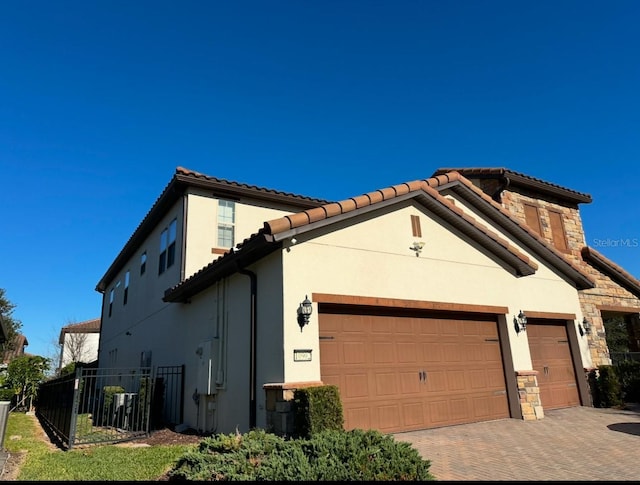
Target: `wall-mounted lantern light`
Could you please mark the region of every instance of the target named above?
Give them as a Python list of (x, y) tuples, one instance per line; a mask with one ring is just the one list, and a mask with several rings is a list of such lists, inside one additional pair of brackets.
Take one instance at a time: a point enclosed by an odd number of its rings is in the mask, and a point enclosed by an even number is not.
[(313, 310), (312, 306), (312, 302), (309, 300), (307, 295), (305, 295), (305, 300), (302, 302), (300, 304), (297, 311), (298, 315), (297, 317), (298, 323), (302, 331), (303, 327), (309, 323), (310, 314), (311, 316)]
[(526, 315), (520, 310), (519, 314), (516, 316), (514, 316), (513, 323), (514, 321), (514, 326), (516, 333), (520, 333), (522, 331), (526, 331), (527, 319)]
[(578, 323), (578, 327), (581, 337), (585, 334), (590, 335), (591, 333), (591, 326), (590, 322), (585, 318), (587, 317), (583, 317), (583, 319), (582, 324)]

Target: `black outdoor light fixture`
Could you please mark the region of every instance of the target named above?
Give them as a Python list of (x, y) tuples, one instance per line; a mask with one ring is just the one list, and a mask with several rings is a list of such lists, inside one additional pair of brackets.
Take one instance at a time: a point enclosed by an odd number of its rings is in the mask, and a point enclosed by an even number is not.
[(516, 316), (514, 316), (514, 320), (513, 320), (516, 333), (520, 333), (522, 331), (526, 331), (527, 319), (526, 315), (520, 310), (519, 314)]
[(582, 324), (578, 323), (578, 327), (581, 337), (585, 334), (590, 335), (591, 333), (591, 326), (590, 322), (585, 318), (587, 317), (583, 317), (583, 319)]
[(309, 323), (310, 316), (313, 310), (312, 306), (312, 302), (309, 300), (306, 294), (304, 301), (300, 303), (297, 311), (298, 315), (297, 317), (299, 325), (302, 331), (303, 327)]

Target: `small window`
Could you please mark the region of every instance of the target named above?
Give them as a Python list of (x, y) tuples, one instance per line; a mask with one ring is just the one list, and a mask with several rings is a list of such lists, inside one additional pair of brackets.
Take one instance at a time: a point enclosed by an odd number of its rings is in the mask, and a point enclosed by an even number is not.
[(126, 305), (128, 300), (128, 293), (130, 276), (130, 272), (128, 269), (125, 275), (124, 293), (123, 304), (124, 305)]
[(108, 316), (111, 317), (112, 315), (112, 311), (114, 298), (115, 290), (113, 287), (110, 291), (109, 298), (109, 309)]
[(175, 260), (176, 233), (177, 224), (177, 220), (175, 218), (171, 223), (169, 227), (169, 236), (167, 254), (167, 268), (171, 267), (174, 264)]
[(568, 252), (568, 247), (565, 229), (564, 226), (562, 213), (550, 210), (548, 210), (551, 228), (553, 245), (559, 250), (563, 252)]
[(420, 222), (420, 220), (419, 216), (411, 215), (412, 233), (414, 237), (422, 237)]
[(157, 273), (162, 274), (166, 269), (166, 259), (167, 253), (166, 255), (168, 236), (168, 230), (164, 229), (161, 234), (160, 241), (159, 269)]
[(177, 219), (174, 219), (167, 228), (162, 231), (160, 239), (159, 271), (160, 275), (167, 269), (173, 265), (175, 261), (175, 247), (176, 239)]
[(235, 201), (219, 200), (218, 211), (218, 234), (217, 247), (230, 248), (234, 246), (235, 211)]
[(526, 225), (537, 234), (542, 237), (542, 231), (538, 207), (530, 204), (523, 204), (524, 208), (525, 218)]
[(146, 269), (147, 254), (146, 251), (142, 253), (140, 263), (140, 275), (142, 275), (145, 273)]

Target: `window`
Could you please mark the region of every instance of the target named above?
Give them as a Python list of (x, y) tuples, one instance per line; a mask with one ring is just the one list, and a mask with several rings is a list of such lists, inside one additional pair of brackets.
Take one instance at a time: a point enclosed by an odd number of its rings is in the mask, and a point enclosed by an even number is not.
[(563, 218), (562, 213), (551, 210), (548, 210), (551, 228), (553, 245), (559, 250), (563, 252), (568, 252), (568, 247), (565, 230), (563, 222)]
[(112, 315), (112, 310), (114, 298), (115, 289), (113, 287), (110, 291), (109, 298), (109, 309), (108, 316), (111, 317)]
[(524, 208), (525, 218), (526, 225), (537, 234), (542, 237), (542, 231), (539, 214), (538, 207), (534, 205), (528, 204), (523, 204)]
[(127, 304), (130, 275), (130, 271), (128, 269), (125, 275), (124, 293), (123, 304), (123, 306)]
[(414, 237), (420, 237), (422, 236), (421, 231), (420, 220), (419, 216), (411, 215), (412, 233)]
[(117, 363), (117, 348), (109, 351), (108, 354), (109, 367), (113, 368), (116, 367)]
[(161, 274), (167, 269), (173, 265), (175, 261), (175, 247), (176, 237), (177, 219), (175, 219), (170, 223), (169, 227), (164, 229), (161, 234), (160, 241), (159, 270), (159, 274)]
[(235, 214), (235, 201), (219, 200), (218, 211), (218, 234), (217, 247), (230, 248), (234, 246), (234, 236)]
[(142, 275), (145, 273), (146, 269), (147, 254), (146, 251), (142, 253), (140, 263), (140, 275)]

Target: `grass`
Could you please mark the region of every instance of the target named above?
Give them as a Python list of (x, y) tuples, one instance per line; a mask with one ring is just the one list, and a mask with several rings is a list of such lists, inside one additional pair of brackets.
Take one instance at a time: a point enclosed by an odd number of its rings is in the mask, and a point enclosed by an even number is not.
[(119, 480), (138, 480), (143, 481), (158, 480), (185, 453), (196, 449), (198, 445), (176, 445), (141, 447), (123, 447), (111, 445), (97, 445), (85, 448), (66, 451), (51, 449), (50, 445), (41, 438), (35, 416), (12, 412), (8, 418), (4, 444), (7, 451), (11, 453), (26, 452), (26, 458), (17, 477), (21, 481), (45, 481), (54, 480), (58, 481)]

